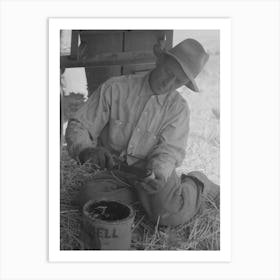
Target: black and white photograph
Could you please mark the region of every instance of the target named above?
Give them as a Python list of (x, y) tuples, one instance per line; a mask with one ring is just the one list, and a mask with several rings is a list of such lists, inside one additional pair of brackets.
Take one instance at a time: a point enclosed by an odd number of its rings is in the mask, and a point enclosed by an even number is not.
[(0, 235), (0, 279), (65, 279), (69, 280), (110, 279), (123, 280), (140, 279), (169, 280), (279, 279), (279, 141), (279, 43), (279, 30), (280, 2), (276, 0), (215, 1), (167, 0), (132, 1), (22, 0), (1, 0), (0, 5)]
[(220, 30), (60, 30), (61, 159), (60, 208), (60, 250), (220, 250), (220, 70)]

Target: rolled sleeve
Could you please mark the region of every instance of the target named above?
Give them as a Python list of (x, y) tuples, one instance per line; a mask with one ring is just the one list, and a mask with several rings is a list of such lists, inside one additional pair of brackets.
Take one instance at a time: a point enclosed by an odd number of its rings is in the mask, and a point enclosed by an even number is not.
[(112, 90), (111, 86), (104, 83), (92, 94), (84, 106), (75, 114), (74, 119), (82, 123), (85, 128), (89, 131), (91, 137), (95, 142), (101, 131), (107, 123), (109, 119), (110, 113), (111, 94)]
[(67, 145), (68, 152), (70, 156), (78, 161), (78, 157), (81, 151), (87, 148), (91, 147), (95, 147), (97, 145), (92, 140), (89, 133), (81, 123), (75, 120), (71, 120), (68, 124), (66, 131), (65, 138)]
[(110, 115), (110, 105), (111, 87), (105, 84), (102, 85), (92, 94), (83, 107), (78, 110), (72, 119), (70, 119), (66, 130), (66, 140), (69, 153), (73, 158), (77, 159), (78, 155), (84, 149), (90, 147), (96, 147), (98, 138), (102, 130), (107, 123)]

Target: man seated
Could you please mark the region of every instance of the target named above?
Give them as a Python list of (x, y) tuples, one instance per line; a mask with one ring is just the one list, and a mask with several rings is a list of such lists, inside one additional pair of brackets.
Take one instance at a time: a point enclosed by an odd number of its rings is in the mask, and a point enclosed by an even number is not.
[[(187, 103), (175, 89), (184, 85), (194, 91), (198, 91), (195, 78), (203, 68), (209, 57), (200, 43), (193, 39), (186, 39), (168, 51), (164, 50), (159, 54), (156, 67), (146, 75), (132, 75), (111, 78), (104, 83), (93, 93), (85, 104), (69, 122), (66, 132), (66, 138), (69, 154), (75, 159), (82, 164), (89, 161), (104, 170), (97, 173), (93, 180), (87, 183), (81, 191), (80, 198), (81, 205), (91, 199), (112, 199), (130, 203), (139, 200), (151, 220), (155, 221), (159, 220), (159, 224), (175, 226), (186, 222), (195, 214), (199, 207), (202, 193), (209, 195), (214, 200), (219, 194), (219, 187), (213, 183), (203, 174), (199, 172), (192, 172), (179, 178), (176, 173), (175, 168), (181, 165), (184, 159), (189, 129), (190, 110)], [(128, 166), (151, 171), (151, 175), (145, 178), (136, 173), (114, 169), (116, 162), (123, 162)]]

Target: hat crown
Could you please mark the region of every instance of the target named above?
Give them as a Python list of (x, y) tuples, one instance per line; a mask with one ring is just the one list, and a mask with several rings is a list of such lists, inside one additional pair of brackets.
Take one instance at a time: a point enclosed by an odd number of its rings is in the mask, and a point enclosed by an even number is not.
[(194, 79), (201, 71), (208, 60), (210, 56), (206, 52), (201, 44), (197, 41), (193, 39), (188, 38), (178, 44), (168, 51), (167, 50), (166, 54), (170, 55), (177, 60), (177, 61), (181, 66), (188, 78), (191, 80), (192, 84), (185, 85), (189, 87), (193, 90), (198, 91)]
[(209, 57), (209, 56), (205, 51), (201, 44), (197, 41), (193, 39), (186, 39), (171, 49), (169, 52), (176, 56), (180, 63), (186, 66), (192, 70), (193, 76), (196, 77), (202, 69)]

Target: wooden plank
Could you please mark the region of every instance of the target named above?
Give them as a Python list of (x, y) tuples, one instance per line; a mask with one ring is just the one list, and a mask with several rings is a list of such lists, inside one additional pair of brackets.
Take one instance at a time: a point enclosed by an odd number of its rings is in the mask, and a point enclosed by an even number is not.
[(125, 38), (124, 47), (124, 51), (138, 51), (153, 50), (153, 46), (157, 43), (157, 41), (161, 35), (162, 32), (157, 31), (143, 30), (139, 30), (135, 31), (124, 32)]
[(72, 30), (71, 45), (71, 55), (70, 55), (72, 59), (77, 59), (78, 57), (78, 45), (79, 31), (77, 30)]
[(86, 52), (85, 52), (88, 57), (93, 57), (98, 54), (103, 53), (123, 52), (122, 44), (123, 42), (123, 32), (115, 32), (113, 33), (104, 33), (88, 34), (80, 33), (81, 43), (82, 44), (84, 44), (86, 48)]
[(106, 66), (108, 67), (103, 67), (85, 68), (86, 75), (87, 79), (88, 95), (89, 96), (96, 90), (98, 86), (107, 80), (111, 77), (116, 76), (120, 76), (121, 74), (121, 66)]
[(133, 51), (129, 52), (106, 53), (99, 54), (93, 57), (80, 59), (81, 60), (73, 60), (66, 56), (60, 56), (60, 66), (63, 68), (86, 67), (97, 67), (101, 66), (120, 65), (142, 64), (155, 62), (155, 57), (153, 51)]
[(145, 73), (149, 71), (155, 67), (155, 63), (147, 63), (145, 64), (137, 64), (124, 66), (123, 73), (124, 75), (131, 74), (138, 74)]
[(165, 46), (167, 50), (171, 49), (173, 45), (173, 30), (166, 30), (165, 34), (166, 36), (166, 41)]

